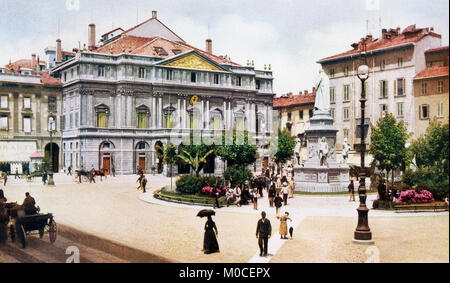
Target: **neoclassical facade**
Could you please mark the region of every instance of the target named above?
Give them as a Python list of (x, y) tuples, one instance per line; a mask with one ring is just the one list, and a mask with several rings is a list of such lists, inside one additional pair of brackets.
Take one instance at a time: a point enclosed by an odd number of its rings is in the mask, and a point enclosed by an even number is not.
[[(273, 119), (272, 112), (274, 94), (272, 88), (273, 77), (271, 70), (257, 71), (253, 65), (241, 66), (224, 57), (212, 55), (211, 41), (207, 40), (206, 51), (190, 46), (159, 22), (155, 14), (151, 19), (125, 32), (115, 40), (102, 46), (79, 51), (73, 59), (58, 65), (52, 71), (53, 75), (61, 78), (63, 85), (62, 133), (63, 167), (84, 168), (103, 168), (109, 173), (114, 167), (116, 174), (131, 174), (136, 172), (138, 165), (148, 173), (153, 166), (164, 172), (162, 161), (157, 152), (157, 145), (164, 147), (169, 142), (177, 145), (188, 142), (191, 133), (195, 139), (221, 136), (223, 131), (235, 129), (250, 132), (259, 148), (259, 157), (255, 170), (267, 164)], [(208, 167), (211, 173), (222, 174), (223, 162), (216, 158)]]

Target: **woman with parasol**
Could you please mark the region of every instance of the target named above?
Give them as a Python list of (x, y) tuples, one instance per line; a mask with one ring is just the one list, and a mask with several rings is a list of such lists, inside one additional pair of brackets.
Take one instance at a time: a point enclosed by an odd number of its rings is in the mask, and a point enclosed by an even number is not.
[(217, 252), (219, 252), (219, 247), (216, 236), (218, 235), (218, 233), (216, 225), (211, 216), (216, 214), (213, 210), (201, 210), (197, 215), (197, 216), (202, 217), (207, 217), (207, 220), (205, 224), (205, 230), (203, 244), (203, 251), (205, 254), (209, 254)]

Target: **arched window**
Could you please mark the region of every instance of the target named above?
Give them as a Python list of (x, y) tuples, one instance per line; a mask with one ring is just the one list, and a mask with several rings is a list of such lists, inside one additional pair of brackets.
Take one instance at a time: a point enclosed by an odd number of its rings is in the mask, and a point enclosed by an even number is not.
[(148, 107), (144, 105), (142, 105), (136, 108), (137, 116), (137, 127), (140, 129), (146, 129), (148, 124), (149, 114), (150, 112)]
[(100, 128), (106, 128), (108, 124), (109, 108), (109, 107), (103, 104), (96, 106), (95, 108), (97, 120), (97, 127)]
[(163, 109), (164, 116), (165, 120), (165, 127), (169, 129), (173, 128), (174, 126), (174, 119), (173, 114), (176, 109), (170, 104), (169, 106)]

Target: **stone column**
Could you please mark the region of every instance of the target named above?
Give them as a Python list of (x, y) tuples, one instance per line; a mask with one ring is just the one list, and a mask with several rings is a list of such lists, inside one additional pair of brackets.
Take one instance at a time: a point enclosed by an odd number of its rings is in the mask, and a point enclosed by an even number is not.
[(177, 99), (177, 108), (176, 127), (178, 128), (182, 128), (181, 123), (181, 104), (180, 97), (178, 94)]
[(204, 105), (204, 101), (203, 99), (205, 98), (202, 98), (201, 105), (201, 129), (204, 129), (205, 127), (205, 114)]
[(187, 96), (185, 95), (183, 95), (183, 112), (182, 119), (183, 123), (181, 124), (183, 124), (183, 128), (188, 128), (187, 125), (187, 100), (186, 102)]
[(226, 99), (224, 99), (223, 106), (223, 123), (224, 127), (222, 128), (227, 129), (228, 125), (227, 118), (228, 120), (227, 109), (227, 104)]
[(210, 97), (208, 95), (206, 102), (206, 129), (209, 129), (210, 127), (210, 112), (209, 101)]
[(151, 112), (152, 116), (151, 115), (152, 123), (152, 128), (155, 129), (156, 127), (156, 120), (157, 114), (156, 103), (156, 99), (155, 94), (153, 94), (152, 99), (152, 114)]
[(160, 92), (158, 99), (158, 127), (161, 128), (162, 128), (162, 120), (163, 116), (162, 105), (163, 101), (162, 103), (162, 95)]

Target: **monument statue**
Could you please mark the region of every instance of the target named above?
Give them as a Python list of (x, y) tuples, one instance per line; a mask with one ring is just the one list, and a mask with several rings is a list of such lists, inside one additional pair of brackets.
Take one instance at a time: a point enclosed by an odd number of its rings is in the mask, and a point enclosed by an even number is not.
[(327, 141), (325, 137), (322, 137), (319, 142), (318, 149), (318, 153), (320, 164), (320, 166), (324, 166), (325, 162), (326, 163), (329, 150)]
[(296, 144), (294, 150), (295, 164), (293, 165), (300, 165), (300, 156), (301, 144), (301, 140), (298, 136), (296, 139)]
[(347, 163), (348, 155), (348, 154), (351, 149), (347, 142), (347, 138), (344, 138), (343, 147), (342, 151), (343, 163), (345, 164)]
[(316, 79), (315, 84), (316, 89), (315, 108), (322, 111), (329, 111), (330, 109), (330, 93), (329, 95), (330, 82), (328, 77), (322, 69), (319, 69), (319, 74)]

